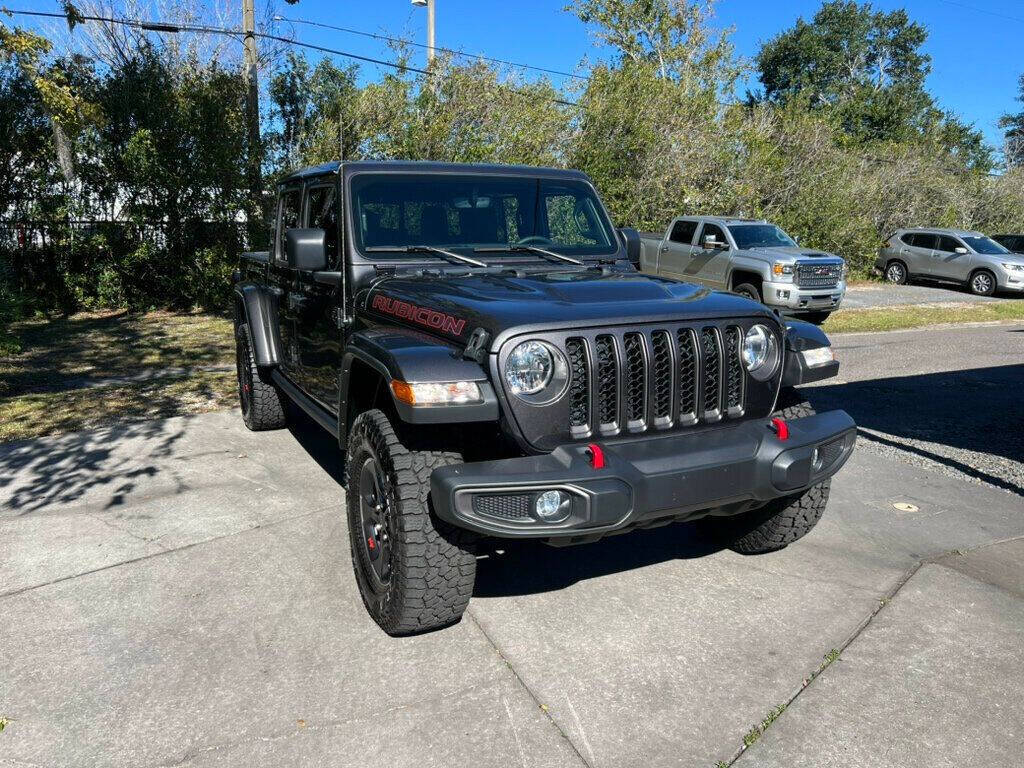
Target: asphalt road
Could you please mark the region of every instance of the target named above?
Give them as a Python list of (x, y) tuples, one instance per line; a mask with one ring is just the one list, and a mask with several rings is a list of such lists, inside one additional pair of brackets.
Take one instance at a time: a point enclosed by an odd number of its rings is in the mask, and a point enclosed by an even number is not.
[(871, 284), (849, 287), (842, 303), (842, 309), (853, 309), (905, 305), (912, 304), (979, 303), (1011, 299), (1024, 300), (1024, 294), (1014, 293), (1003, 293), (990, 297), (976, 296), (964, 287), (953, 284), (934, 282), (918, 282), (910, 285)]
[(818, 409), (843, 408), (853, 416), (861, 431), (864, 447), (892, 458), (932, 468), (961, 480), (986, 483), (1024, 496), (1024, 323), (942, 327), (896, 332), (834, 335), (833, 344), (841, 363), (840, 376), (808, 390)]
[[(735, 759), (752, 727), (785, 704), (785, 711), (735, 763), (740, 766), (1016, 765), (1024, 732), (1024, 505), (1020, 495), (902, 451), (888, 455), (865, 439), (835, 482), (826, 516), (809, 537), (779, 553), (747, 558), (717, 548), (698, 525), (673, 525), (566, 550), (523, 544), (483, 559), (470, 611), (457, 627), (394, 641), (366, 617), (351, 574), (334, 445), (304, 420), (287, 432), (249, 434), (232, 411), (125, 426), (0, 446), (0, 716), (9, 720), (0, 737), (0, 766), (543, 766), (710, 766)], [(947, 412), (938, 393), (1018, 365), (1017, 387), (990, 387), (985, 403), (1011, 403), (993, 390), (1019, 391), (1021, 327), (1001, 326), (935, 334), (842, 337), (843, 381), (815, 390), (874, 420), (873, 430), (902, 439)], [(886, 407), (860, 404), (877, 385), (887, 392), (917, 366), (937, 382)], [(1012, 446), (990, 425), (957, 451), (1013, 459)], [(841, 658), (808, 683), (833, 648)]]

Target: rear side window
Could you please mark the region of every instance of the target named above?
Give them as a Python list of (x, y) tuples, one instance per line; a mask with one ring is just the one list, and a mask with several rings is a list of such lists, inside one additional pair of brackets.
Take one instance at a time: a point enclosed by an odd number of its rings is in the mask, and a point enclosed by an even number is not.
[(686, 244), (691, 244), (698, 225), (695, 221), (681, 221), (674, 222), (669, 238), (671, 242)]
[(952, 237), (943, 235), (939, 237), (938, 251), (953, 253), (959, 247), (964, 247), (959, 241)]
[(937, 240), (937, 236), (929, 233), (908, 233), (903, 236), (903, 241), (908, 245), (919, 248), (932, 249), (936, 248)]
[(297, 188), (283, 191), (280, 198), (278, 226), (277, 258), (281, 261), (286, 260), (285, 245), (285, 235), (288, 230), (300, 226), (301, 216), (301, 189)]

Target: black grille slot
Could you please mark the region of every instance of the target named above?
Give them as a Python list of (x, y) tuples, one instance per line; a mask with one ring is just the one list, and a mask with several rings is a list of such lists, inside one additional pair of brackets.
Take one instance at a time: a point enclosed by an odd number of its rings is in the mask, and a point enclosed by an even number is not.
[(738, 327), (728, 327), (725, 332), (726, 378), (726, 407), (728, 415), (738, 415), (742, 412), (743, 398), (743, 371), (740, 358), (740, 336), (742, 332)]
[(713, 417), (720, 411), (721, 403), (720, 391), (721, 387), (721, 356), (717, 329), (710, 327), (705, 327), (701, 331), (702, 381), (702, 399), (705, 418)]
[(533, 494), (515, 494), (513, 495), (482, 495), (473, 497), (473, 509), (476, 514), (506, 520), (521, 520), (530, 518), (530, 504), (533, 498)]
[(597, 395), (597, 401), (599, 420), (601, 426), (617, 424), (618, 418), (618, 369), (614, 338), (608, 335), (601, 335), (596, 337)]
[(624, 337), (625, 361), (625, 398), (627, 423), (643, 423), (645, 419), (646, 406), (647, 375), (647, 368), (645, 359), (643, 337), (638, 333), (627, 333)]
[(651, 336), (651, 368), (653, 380), (652, 401), (652, 418), (656, 420), (670, 420), (672, 415), (672, 362), (670, 337), (667, 331), (659, 330), (653, 332)]
[(569, 398), (570, 408), (570, 427), (583, 428), (588, 427), (590, 418), (589, 369), (585, 342), (581, 339), (567, 339), (566, 347), (570, 370)]
[(693, 331), (683, 328), (678, 331), (678, 378), (679, 408), (678, 412), (680, 421), (684, 423), (691, 423), (696, 421), (698, 415), (697, 392), (697, 349)]

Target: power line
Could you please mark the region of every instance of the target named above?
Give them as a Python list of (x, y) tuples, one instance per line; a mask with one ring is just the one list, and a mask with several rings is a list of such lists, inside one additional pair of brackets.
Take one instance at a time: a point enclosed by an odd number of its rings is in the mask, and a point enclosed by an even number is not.
[(972, 11), (1017, 22), (1024, 23), (1024, 18), (1012, 16), (994, 11), (982, 9), (952, 0), (939, 0), (945, 4), (959, 7), (963, 9)]
[[(187, 24), (174, 24), (163, 22), (149, 22), (139, 20), (78, 14), (74, 18), (81, 21), (92, 21), (146, 30), (172, 33), (189, 32), (226, 35), (234, 37), (241, 37), (242, 32), (221, 27)], [(257, 32), (253, 35), (259, 39), (270, 40), (390, 68), (397, 71), (418, 73), (429, 77), (444, 77), (444, 73), (420, 68), (406, 64), (362, 55), (264, 32)], [(65, 19), (69, 18), (67, 14), (50, 12), (10, 10), (9, 13), (17, 15)], [(579, 104), (565, 99), (546, 97), (539, 97), (552, 103), (575, 108), (581, 108)], [(513, 88), (508, 92), (532, 98), (538, 97)]]
[[(152, 22), (133, 19), (94, 16), (79, 14), (75, 18), (81, 21), (93, 21), (152, 31), (172, 33), (188, 32), (225, 35), (237, 38), (241, 37), (240, 31), (219, 27), (189, 24), (174, 24), (160, 21)], [(254, 37), (269, 40), (391, 68), (397, 71), (412, 72), (430, 77), (443, 77), (445, 73), (420, 68), (392, 61), (366, 56), (263, 32), (255, 32)], [(8, 13), (15, 15), (67, 19), (69, 15), (62, 13), (3, 9)], [(956, 169), (945, 167), (946, 172), (970, 175), (977, 174), (993, 177), (1001, 177), (998, 173), (974, 171), (968, 168)], [(576, 102), (550, 97), (541, 97), (548, 102), (585, 111), (584, 106)], [(896, 164), (898, 160), (861, 154), (860, 159), (881, 164)], [(509, 89), (510, 93), (531, 98), (537, 96), (515, 89)]]
[[(279, 15), (275, 15), (272, 20), (318, 27), (385, 41), (409, 45), (420, 48), (428, 48), (429, 46), (401, 38), (308, 20), (290, 18)], [(569, 72), (541, 67), (478, 54), (474, 54), (434, 45), (434, 50), (441, 51), (456, 56), (481, 60), (529, 70), (537, 71), (586, 81), (588, 77)]]

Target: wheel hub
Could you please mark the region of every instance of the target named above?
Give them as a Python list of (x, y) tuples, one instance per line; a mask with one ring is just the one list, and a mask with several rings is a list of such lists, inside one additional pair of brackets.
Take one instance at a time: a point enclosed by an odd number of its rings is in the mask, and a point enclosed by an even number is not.
[(391, 564), (390, 505), (386, 491), (387, 485), (386, 480), (375, 458), (368, 456), (360, 471), (359, 499), (362, 546), (374, 577), (382, 584), (389, 580)]

